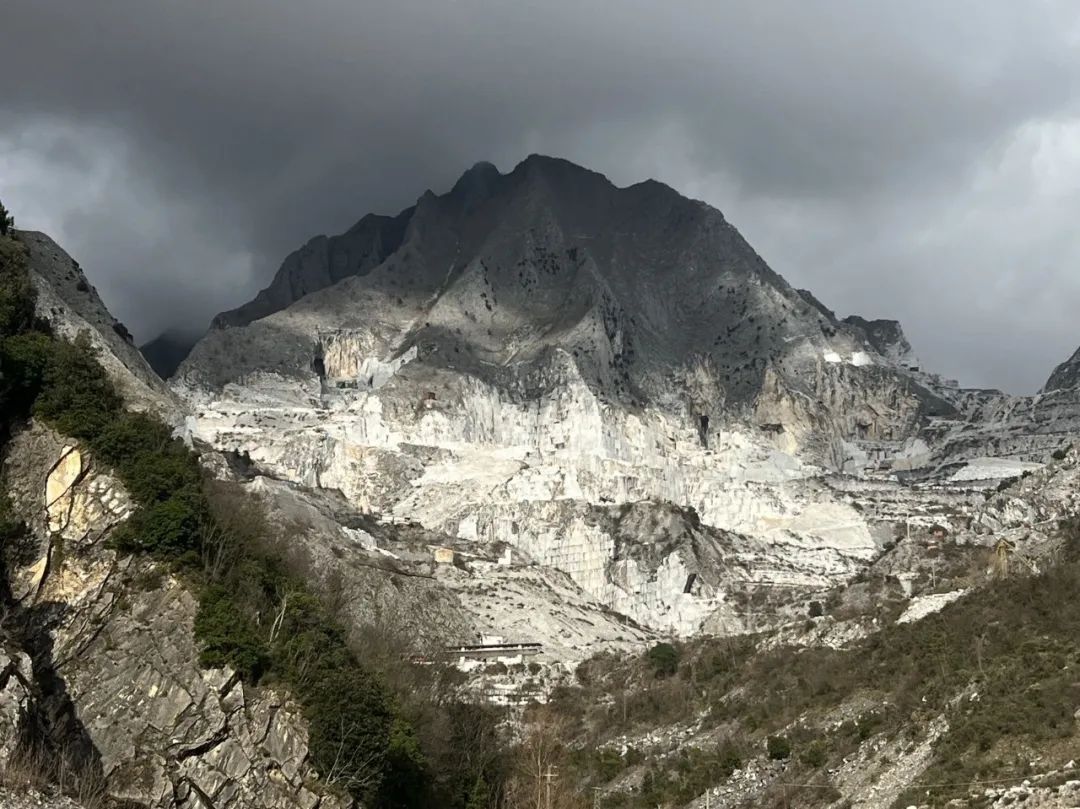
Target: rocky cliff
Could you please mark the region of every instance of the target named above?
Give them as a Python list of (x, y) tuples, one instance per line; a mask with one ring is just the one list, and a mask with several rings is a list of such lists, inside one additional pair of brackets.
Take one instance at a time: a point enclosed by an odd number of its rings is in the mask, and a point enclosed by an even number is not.
[(109, 536), (128, 516), (132, 506), (121, 484), (81, 448), (40, 425), (29, 424), (9, 441), (2, 471), (14, 507), (29, 529), (17, 549), (8, 547), (3, 628), (4, 688), (0, 704), (0, 769), (66, 771), (67, 784), (81, 799), (113, 800), (130, 807), (253, 807), (338, 806), (339, 801), (315, 790), (314, 774), (306, 759), (306, 727), (295, 704), (282, 694), (246, 688), (230, 670), (201, 670), (193, 627), (198, 602), (186, 586), (159, 563), (119, 555), (109, 547)]

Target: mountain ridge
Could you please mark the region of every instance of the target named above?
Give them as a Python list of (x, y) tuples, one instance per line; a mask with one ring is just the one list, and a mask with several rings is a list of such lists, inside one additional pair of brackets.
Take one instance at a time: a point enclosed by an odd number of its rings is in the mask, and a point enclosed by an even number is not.
[[(872, 431), (891, 436), (910, 431), (928, 412), (947, 412), (950, 406), (894, 359), (880, 356), (862, 327), (843, 321), (796, 290), (770, 268), (719, 211), (652, 180), (618, 188), (600, 174), (561, 159), (532, 155), (503, 175), (492, 164), (477, 163), (442, 196), (428, 192), (394, 221), (401, 237), (394, 250), (373, 266), (361, 263), (332, 283), (327, 250), (319, 246), (310, 274), (294, 252), (273, 282), (278, 293), (303, 292), (288, 305), (246, 325), (236, 314), (224, 313), (177, 372), (193, 384), (219, 385), (244, 374), (267, 372), (312, 378), (321, 334), (358, 329), (376, 341), (367, 348), (389, 358), (416, 348), (419, 360), (497, 379), (510, 364), (545, 363), (550, 351), (564, 352), (599, 396), (632, 407), (651, 401), (720, 421), (738, 415), (751, 419), (769, 374), (806, 403), (804, 419), (820, 421), (827, 416), (812, 404), (837, 377), (837, 363), (865, 376), (868, 385), (904, 391), (896, 407), (874, 409)], [(699, 390), (673, 400), (672, 377), (683, 377), (693, 367)], [(837, 441), (857, 432), (853, 422), (837, 426)], [(204, 355), (245, 360), (207, 361)], [(363, 324), (381, 323), (377, 335)]]

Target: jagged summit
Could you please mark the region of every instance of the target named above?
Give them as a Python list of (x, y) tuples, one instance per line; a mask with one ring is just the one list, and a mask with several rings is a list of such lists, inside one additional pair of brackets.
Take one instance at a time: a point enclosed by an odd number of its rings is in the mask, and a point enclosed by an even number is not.
[[(287, 257), (270, 284), (249, 303), (221, 313), (213, 319), (213, 328), (243, 325), (281, 310), (302, 297), (353, 275), (364, 275), (395, 251), (401, 245), (407, 227), (417, 209), (414, 205), (393, 216), (367, 214), (342, 235), (330, 237), (319, 235)], [(585, 183), (615, 188), (604, 176), (562, 159), (532, 153), (510, 172), (504, 175), (490, 162), (480, 161), (464, 172), (445, 197), (455, 199), (466, 209), (485, 199), (490, 199), (517, 185), (544, 182), (571, 192)], [(632, 188), (678, 196), (672, 189), (654, 180), (648, 180)], [(435, 194), (427, 191), (420, 200), (437, 199)]]
[(409, 208), (394, 217), (369, 214), (343, 234), (332, 237), (322, 235), (312, 238), (304, 246), (287, 257), (270, 284), (251, 301), (235, 309), (222, 312), (214, 318), (212, 328), (241, 326), (281, 310), (308, 294), (330, 286), (351, 275), (362, 275), (374, 268), (398, 248), (414, 208)]
[(486, 196), (491, 190), (492, 185), (498, 181), (502, 176), (494, 164), (486, 161), (481, 161), (476, 163), (462, 175), (453, 187), (451, 194), (467, 194), (475, 196)]
[(618, 188), (603, 175), (559, 158), (532, 154), (504, 175), (489, 163), (477, 163), (445, 194), (428, 193), (396, 217), (368, 215), (341, 237), (318, 237), (287, 258), (271, 285), (252, 302), (215, 318), (216, 328), (196, 348), (180, 372), (192, 385), (216, 387), (258, 371), (306, 379), (318, 375), (327, 334), (349, 333), (366, 354), (389, 360), (414, 352), (413, 363), (472, 376), (528, 397), (570, 371), (604, 400), (633, 408), (655, 403), (670, 410), (717, 418), (740, 414), (771, 423), (794, 419), (808, 432), (811, 422), (837, 416), (817, 404), (854, 385), (863, 393), (888, 389), (889, 408), (845, 409), (838, 432), (853, 435), (860, 419), (863, 433), (898, 438), (928, 409), (949, 409), (910, 377), (895, 374), (895, 357), (883, 355), (861, 325), (844, 322), (810, 296), (797, 291), (770, 268), (719, 211), (653, 180)]

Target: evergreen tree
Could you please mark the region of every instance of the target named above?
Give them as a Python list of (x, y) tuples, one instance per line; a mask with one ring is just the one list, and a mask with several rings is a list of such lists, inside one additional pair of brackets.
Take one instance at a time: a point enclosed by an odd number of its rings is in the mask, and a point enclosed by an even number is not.
[(0, 200), (0, 236), (7, 236), (14, 227), (14, 222), (13, 218)]

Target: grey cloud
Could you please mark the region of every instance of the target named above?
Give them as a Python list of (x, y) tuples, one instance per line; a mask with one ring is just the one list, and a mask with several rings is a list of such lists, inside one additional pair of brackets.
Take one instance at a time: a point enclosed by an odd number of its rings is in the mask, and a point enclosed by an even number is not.
[[(238, 304), (269, 278), (284, 254), (316, 233), (341, 231), (369, 210), (395, 213), (429, 187), (444, 190), (469, 163), (488, 158), (506, 170), (530, 151), (560, 154), (629, 184), (648, 174), (719, 206), (776, 269), (841, 310), (902, 318), (928, 364), (975, 383), (1032, 390), (1080, 339), (1060, 301), (1079, 292), (1069, 278), (1080, 248), (1071, 230), (1080, 202), (1056, 197), (1039, 171), (1030, 128), (1062, 126), (1077, 142), (1078, 14), (1069, 2), (950, 2), (863, 3), (857, 0), (651, 3), (640, 0), (553, 0), (542, 4), (463, 0), (403, 0), (399, 2), (222, 0), (214, 3), (98, 0), (91, 10), (74, 0), (6, 0), (0, 28), (0, 68), (9, 79), (0, 102), (0, 192), (26, 225), (49, 226), (80, 259), (117, 313), (142, 337)], [(1038, 264), (1041, 296), (1009, 268)], [(1016, 301), (1025, 294), (1050, 310), (1036, 321)], [(1041, 212), (1038, 220), (1009, 220), (1018, 207)]]

